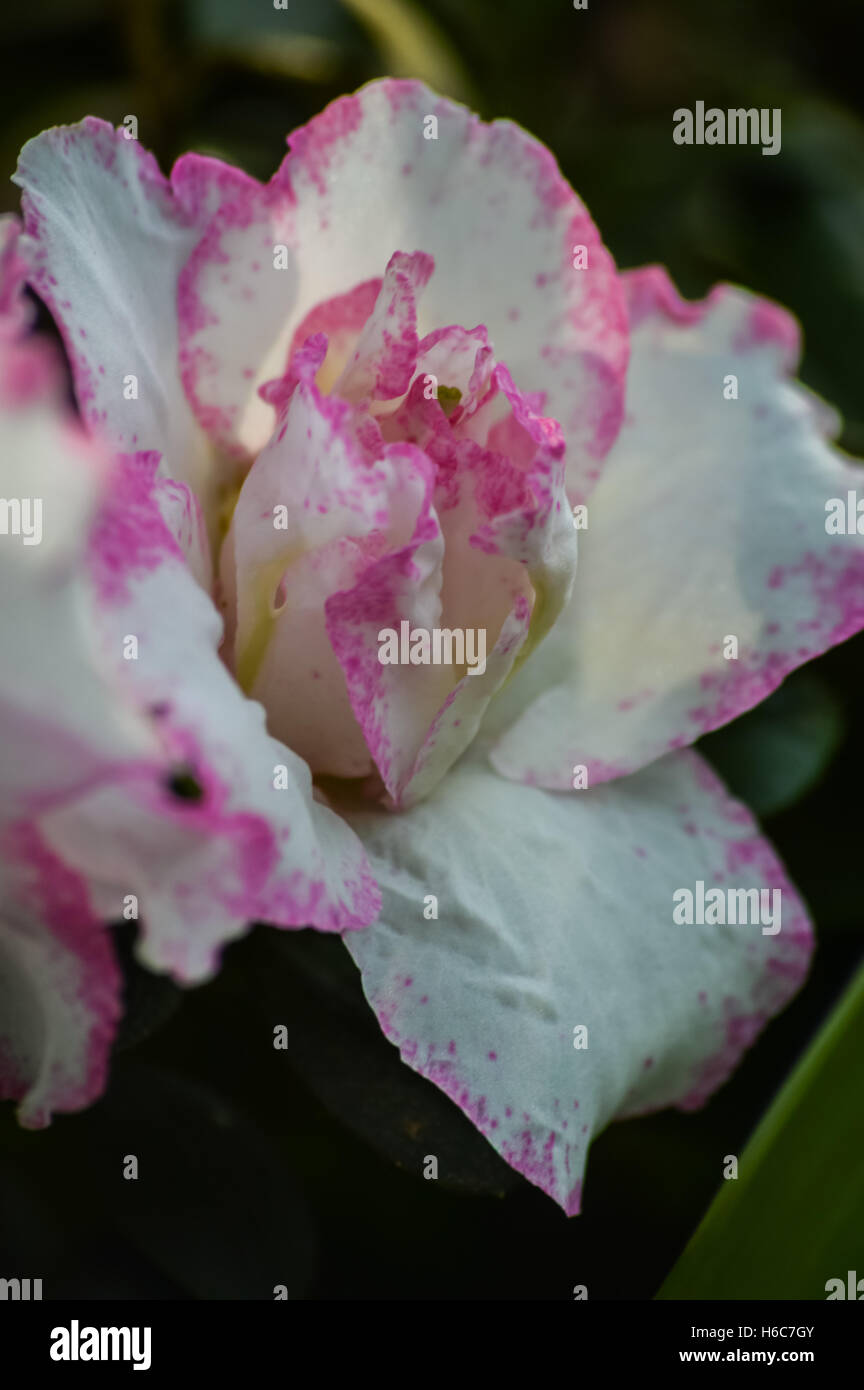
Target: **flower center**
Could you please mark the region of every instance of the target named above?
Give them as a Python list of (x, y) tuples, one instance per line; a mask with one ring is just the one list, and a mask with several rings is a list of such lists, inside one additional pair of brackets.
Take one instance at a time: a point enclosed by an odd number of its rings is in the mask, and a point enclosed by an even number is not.
[[(420, 335), (417, 302), (434, 269), (424, 252), (395, 253), (382, 276), (312, 308), (294, 332), (285, 371), (258, 391), (277, 414), (273, 434), (241, 483), (222, 493), (220, 583), (226, 627), (223, 657), (245, 691), (265, 705), (270, 731), (306, 760), (315, 777), (366, 778), (378, 772), (392, 795), (408, 775), (427, 735), (448, 712), (454, 750), (471, 739), (484, 704), (543, 629), (547, 525), (563, 512), (563, 443), (556, 422), (541, 419), (494, 358), (485, 328), (449, 324)], [(407, 630), (430, 634), (429, 651), (451, 652), (449, 660), (383, 662), (380, 633)], [(471, 671), (451, 653), (470, 650), (466, 634), (483, 643), (484, 659)]]

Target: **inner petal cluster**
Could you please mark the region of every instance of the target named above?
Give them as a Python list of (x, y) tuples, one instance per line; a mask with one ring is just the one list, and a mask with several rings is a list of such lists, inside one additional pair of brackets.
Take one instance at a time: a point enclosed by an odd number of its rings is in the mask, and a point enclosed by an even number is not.
[[(378, 773), (395, 804), (424, 795), (471, 741), (492, 696), (553, 620), (569, 592), (575, 561), (575, 539), (564, 487), (564, 442), (558, 423), (541, 416), (542, 398), (522, 396), (493, 352), (485, 327), (443, 326), (420, 337), (417, 301), (435, 268), (431, 255), (395, 252), (381, 279), (368, 281), (313, 308), (294, 335), (284, 374), (261, 387), (260, 396), (276, 410), (276, 429), (242, 482), (221, 553), (220, 584), (226, 619), (225, 660), (245, 691), (263, 703), (271, 732), (303, 757), (315, 774), (355, 779)], [(402, 661), (383, 657), (383, 633), (427, 634)], [(470, 665), (464, 653), (482, 649), (484, 660)], [(449, 652), (448, 662), (423, 654)]]

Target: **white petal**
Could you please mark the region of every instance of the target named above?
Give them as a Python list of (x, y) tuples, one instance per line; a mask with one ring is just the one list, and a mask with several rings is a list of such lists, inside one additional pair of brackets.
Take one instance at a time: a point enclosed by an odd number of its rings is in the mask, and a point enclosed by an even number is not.
[(179, 374), (178, 277), (220, 205), (234, 202), (241, 192), (250, 196), (258, 186), (244, 174), (218, 162), (188, 155), (178, 162), (169, 185), (152, 156), (134, 139), (91, 116), (76, 126), (52, 128), (23, 147), (15, 180), (24, 190), (23, 206), (27, 235), (21, 245), (31, 264), (31, 282), (52, 312), (62, 332), (73, 370), (78, 401), (87, 424), (103, 433), (110, 447), (126, 450), (157, 449), (162, 454), (164, 475), (188, 484), (209, 503), (220, 473), (213, 450), (188, 405)]
[(104, 913), (120, 917), (128, 894), (138, 898), (143, 927), (138, 951), (144, 963), (184, 981), (202, 980), (216, 969), (221, 944), (243, 933), (257, 919), (284, 926), (310, 925), (333, 930), (365, 924), (376, 916), (378, 897), (359, 843), (341, 820), (313, 799), (309, 772), (302, 760), (267, 734), (262, 707), (244, 696), (217, 655), (223, 627), (214, 605), (196, 582), (161, 512), (167, 483), (154, 480), (156, 458), (144, 455), (128, 458), (101, 513), (92, 557), (101, 597), (100, 617), (104, 640), (128, 699), (150, 714), (178, 767), (197, 781), (201, 796), (182, 800), (147, 774), (119, 786), (101, 786), (41, 819), (50, 847), (85, 873)]
[(88, 531), (110, 470), (109, 460), (87, 439), (62, 403), (63, 383), (59, 361), (48, 343), (33, 338), (26, 342), (0, 341), (0, 651), (0, 716), (4, 729), (0, 762), (0, 813), (8, 819), (36, 810), (158, 752), (158, 743), (148, 725), (124, 703), (95, 631), (96, 600), (86, 567)]
[(96, 1099), (104, 1087), (110, 1048), (121, 1009), (122, 986), (109, 934), (88, 908), (84, 883), (49, 853), (33, 824), (3, 828), (0, 846), (0, 1098), (19, 1100), (18, 1118), (25, 1127), (40, 1128), (48, 1123), (53, 1111), (77, 1111)]
[[(478, 761), (462, 761), (428, 800), (405, 813), (361, 812), (351, 816), (384, 890), (382, 921), (345, 939), (382, 1026), (407, 1063), (454, 1099), (505, 1159), (573, 1214), (578, 1211), (588, 1144), (611, 1119), (673, 1104), (686, 1108), (700, 1104), (725, 1080), (765, 1022), (787, 1002), (806, 972), (812, 937), (807, 916), (779, 861), (743, 807), (733, 801), (696, 753), (674, 753), (630, 780), (568, 797), (506, 782)], [(708, 888), (780, 889), (780, 933), (764, 934), (761, 925), (678, 925), (672, 920), (676, 889), (696, 891), (699, 880)], [(426, 919), (430, 896), (437, 900), (437, 920)]]
[(826, 503), (862, 487), (862, 474), (821, 436), (826, 417), (784, 374), (797, 360), (797, 326), (781, 309), (738, 290), (720, 286), (702, 305), (681, 302), (663, 272), (654, 268), (628, 276), (634, 329), (627, 420), (588, 507), (588, 529), (580, 532), (580, 562), (573, 598), (549, 638), (492, 711), (485, 733), (502, 735), (492, 755), (495, 767), (507, 776), (557, 789), (570, 788), (574, 767), (587, 767), (589, 786), (631, 772), (671, 749), (688, 744), (763, 700), (793, 669), (864, 627), (864, 534), (826, 534)]

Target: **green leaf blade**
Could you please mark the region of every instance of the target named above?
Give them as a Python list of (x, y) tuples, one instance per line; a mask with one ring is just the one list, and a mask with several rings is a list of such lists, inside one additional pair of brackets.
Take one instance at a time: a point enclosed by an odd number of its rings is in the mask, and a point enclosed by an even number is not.
[(826, 1282), (855, 1269), (864, 1277), (864, 966), (767, 1111), (740, 1159), (737, 1179), (728, 1179), (656, 1297), (661, 1300), (826, 1299)]

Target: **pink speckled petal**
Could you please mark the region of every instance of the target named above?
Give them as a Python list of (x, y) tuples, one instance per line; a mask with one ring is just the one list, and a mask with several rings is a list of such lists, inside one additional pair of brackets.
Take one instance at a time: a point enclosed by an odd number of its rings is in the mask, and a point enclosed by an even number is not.
[(366, 398), (389, 401), (407, 393), (416, 369), (419, 343), (417, 331), (417, 298), (435, 269), (431, 258), (420, 251), (410, 254), (398, 251), (391, 256), (386, 268), (381, 290), (374, 308), (359, 337), (355, 350), (334, 387), (334, 393), (344, 399), (358, 402)]
[[(368, 457), (358, 437), (350, 405), (321, 395), (311, 378), (324, 354), (324, 341), (313, 339), (307, 352), (294, 361), (303, 378), (283, 404), (273, 440), (257, 458), (241, 490), (223, 555), (222, 580), (228, 598), (236, 591), (236, 630), (233, 636), (233, 664), (241, 685), (268, 708), (271, 730), (308, 761), (314, 772), (350, 778), (372, 772), (372, 759), (352, 710), (353, 667), (343, 674), (327, 628), (327, 602), (335, 595), (353, 593), (359, 577), (383, 557), (402, 556), (407, 600), (434, 623), (440, 576), (441, 533), (429, 513), (433, 469), (417, 447), (378, 442), (377, 455)], [(388, 602), (385, 619), (392, 622), (395, 611)], [(416, 722), (422, 713), (408, 708), (407, 715)]]
[(259, 186), (244, 174), (218, 161), (187, 154), (176, 165), (169, 184), (150, 153), (105, 122), (90, 116), (76, 126), (52, 128), (23, 147), (15, 179), (24, 190), (23, 205), (27, 235), (21, 245), (31, 264), (31, 283), (50, 308), (62, 332), (72, 364), (77, 397), (87, 424), (103, 432), (110, 446), (126, 450), (158, 449), (165, 475), (188, 484), (208, 502), (219, 481), (220, 466), (184, 395), (178, 359), (178, 276), (220, 207), (253, 198)]
[(53, 1111), (78, 1110), (96, 1098), (103, 1088), (109, 1051), (120, 1009), (120, 981), (108, 933), (94, 915), (83, 880), (51, 855), (38, 828), (37, 813), (70, 800), (97, 782), (141, 773), (160, 753), (151, 730), (122, 706), (94, 634), (95, 599), (85, 569), (86, 533), (109, 471), (109, 463), (69, 416), (60, 361), (51, 345), (36, 339), (17, 341), (30, 316), (20, 293), (26, 264), (18, 257), (16, 223), (6, 219), (0, 228), (0, 494), (5, 499), (40, 503), (38, 543), (32, 510), (21, 531), (0, 536), (0, 722), (3, 736), (0, 751), (0, 1098), (18, 1100), (20, 1123), (32, 1128), (47, 1124)]
[[(563, 481), (563, 441), (556, 424), (534, 414), (502, 365), (485, 374), (485, 346), (472, 338), (481, 376), (491, 385), (481, 408), (454, 432), (437, 399), (425, 400), (423, 376), (418, 376), (398, 412), (375, 421), (315, 387), (327, 343), (319, 334), (295, 355), (286, 378), (265, 388), (280, 411), (275, 437), (254, 463), (242, 488), (223, 555), (222, 588), (237, 621), (232, 637), (233, 662), (240, 684), (268, 708), (271, 729), (307, 760), (315, 773), (358, 778), (377, 768), (391, 797), (402, 805), (425, 795), (471, 742), (490, 699), (543, 635), (569, 596), (575, 565), (575, 541)], [(414, 629), (482, 632), (482, 671), (443, 665), (381, 664), (381, 630), (399, 631), (403, 621)], [(369, 359), (363, 351), (347, 369), (348, 377)], [(380, 372), (374, 366), (364, 385), (372, 390)]]
[[(580, 567), (572, 600), (546, 644), (505, 694), (486, 726), (489, 736), (501, 735), (492, 754), (495, 767), (507, 776), (560, 790), (571, 787), (574, 767), (587, 767), (589, 786), (639, 769), (671, 748), (686, 745), (761, 701), (795, 668), (864, 627), (864, 534), (827, 535), (826, 503), (862, 487), (864, 475), (822, 437), (829, 413), (787, 377), (798, 357), (797, 325), (784, 311), (741, 290), (720, 286), (702, 303), (682, 302), (659, 267), (627, 275), (633, 330), (627, 421), (590, 503), (588, 529), (580, 533)], [(731, 374), (738, 378), (738, 399), (724, 399), (724, 382)], [(729, 637), (738, 638), (738, 659), (724, 657)]]
[[(486, 324), (498, 360), (505, 360), (521, 389), (545, 393), (543, 413), (561, 421), (568, 443), (568, 467), (573, 488), (587, 493), (621, 423), (628, 332), (623, 295), (613, 262), (585, 208), (563, 178), (550, 152), (516, 125), (502, 120), (489, 125), (419, 83), (385, 80), (339, 100), (289, 138), (290, 153), (274, 177), (253, 221), (240, 227), (227, 211), (214, 223), (211, 248), (202, 247), (184, 274), (185, 295), (196, 310), (184, 327), (184, 352), (204, 364), (190, 387), (199, 407), (221, 417), (226, 435), (254, 453), (265, 444), (269, 432), (254, 396), (259, 385), (283, 373), (297, 327), (317, 307), (379, 276), (393, 252), (421, 250), (432, 256), (437, 270), (417, 310), (421, 336), (446, 324)], [(576, 245), (588, 247), (588, 269), (573, 269)], [(278, 333), (268, 306), (271, 301), (286, 310)], [(424, 138), (429, 116), (437, 121), (437, 139)], [(276, 244), (286, 247), (286, 268), (274, 253)]]
[[(349, 817), (368, 851), (385, 896), (381, 922), (345, 939), (384, 1032), (414, 1069), (434, 1082), (460, 1106), (503, 1157), (571, 1214), (578, 1213), (588, 1145), (609, 1121), (672, 1105), (694, 1109), (725, 1081), (763, 1026), (793, 995), (805, 976), (813, 941), (807, 915), (776, 856), (745, 809), (733, 801), (697, 754), (682, 750), (623, 782), (568, 798), (503, 780), (477, 759), (462, 760), (430, 798), (406, 813), (365, 811)], [(708, 887), (780, 889), (781, 931), (767, 936), (758, 925), (676, 925), (672, 895), (701, 881)], [(438, 920), (426, 920), (427, 894), (437, 897)]]
[[(216, 654), (223, 628), (216, 609), (194, 578), (164, 517), (166, 483), (155, 479), (157, 458), (147, 454), (128, 457), (100, 514), (91, 558), (100, 596), (102, 637), (129, 698), (150, 713), (179, 771), (187, 770), (199, 784), (200, 798), (183, 800), (145, 776), (125, 786), (102, 786), (43, 817), (42, 826), (51, 849), (86, 873), (93, 899), (107, 916), (119, 916), (127, 894), (137, 895), (143, 926), (139, 949), (142, 962), (186, 982), (205, 978), (216, 968), (220, 946), (259, 919), (280, 926), (314, 926), (332, 931), (364, 925), (375, 918), (379, 899), (358, 840), (337, 816), (313, 799), (309, 770), (296, 755), (267, 734), (262, 707), (244, 697)], [(137, 659), (123, 659), (124, 641), (131, 635), (138, 639)]]
[(286, 225), (291, 203), (285, 190), (257, 185), (225, 201), (181, 271), (178, 283), (179, 336), (182, 382), (190, 405), (209, 438), (224, 452), (242, 460), (254, 456), (267, 441), (273, 426), (273, 410), (258, 396), (258, 385), (284, 368), (284, 358), (262, 370), (269, 343), (281, 336), (288, 322), (299, 322), (294, 314), (300, 290), (294, 265), (282, 266), (280, 249), (289, 235)]
[(0, 536), (0, 717), (4, 734), (0, 764), (0, 817), (19, 817), (122, 770), (130, 760), (135, 763), (158, 755), (158, 743), (146, 722), (125, 707), (95, 632), (96, 599), (86, 569), (87, 532), (110, 472), (110, 462), (84, 434), (65, 406), (62, 367), (51, 345), (35, 337), (18, 344), (0, 330), (0, 497), (21, 503), (21, 532)]
[(104, 1087), (110, 1050), (121, 1008), (122, 985), (108, 931), (88, 908), (84, 882), (49, 853), (34, 823), (6, 824), (0, 834), (0, 884), (3, 890), (0, 911), (0, 1099), (19, 1100), (18, 1119), (27, 1128), (40, 1128), (49, 1123), (53, 1111), (78, 1111), (97, 1098)]
[[(493, 368), (480, 409), (463, 417), (461, 401), (448, 424), (437, 401), (424, 400), (422, 377), (417, 379), (398, 416), (438, 466), (434, 501), (445, 545), (439, 625), (451, 630), (483, 631), (486, 669), (452, 673), (439, 667), (440, 679), (420, 682), (410, 669), (378, 666), (374, 622), (362, 619), (362, 582), (354, 595), (337, 595), (327, 607), (334, 620), (344, 609), (354, 628), (342, 634), (350, 639), (355, 659), (364, 640), (366, 685), (376, 692), (370, 704), (378, 721), (387, 706), (383, 684), (388, 681), (424, 713), (425, 737), (419, 746), (402, 738), (389, 738), (384, 759), (375, 757), (394, 801), (408, 806), (427, 794), (472, 741), (489, 706), (519, 664), (529, 660), (570, 597), (576, 566), (576, 541), (564, 486), (564, 445), (557, 424), (534, 413), (502, 363)], [(476, 370), (486, 375), (481, 352)], [(471, 405), (470, 380), (464, 397)]]

